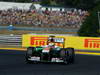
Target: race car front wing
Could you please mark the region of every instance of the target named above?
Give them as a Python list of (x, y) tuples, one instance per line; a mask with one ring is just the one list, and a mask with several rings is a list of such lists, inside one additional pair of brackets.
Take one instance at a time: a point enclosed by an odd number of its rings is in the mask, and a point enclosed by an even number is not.
[(44, 62), (63, 62), (65, 61), (61, 58), (51, 58), (51, 60), (50, 61), (46, 60), (48, 61), (44, 60), (41, 60), (40, 57), (31, 57), (27, 59), (31, 61)]

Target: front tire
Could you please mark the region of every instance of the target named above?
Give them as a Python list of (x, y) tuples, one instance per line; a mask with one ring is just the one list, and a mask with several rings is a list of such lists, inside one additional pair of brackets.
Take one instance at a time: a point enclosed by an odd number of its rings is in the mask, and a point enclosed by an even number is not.
[(26, 52), (25, 59), (26, 57), (26, 62), (29, 63), (30, 63), (32, 62), (28, 59), (33, 55), (34, 47), (28, 47)]

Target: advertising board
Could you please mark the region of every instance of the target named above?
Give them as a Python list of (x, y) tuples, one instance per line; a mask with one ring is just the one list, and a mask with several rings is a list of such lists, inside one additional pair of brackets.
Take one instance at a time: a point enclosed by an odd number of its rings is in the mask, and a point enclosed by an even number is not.
[(76, 49), (90, 50), (100, 50), (100, 38), (96, 37), (66, 37), (66, 43), (67, 41), (66, 46), (67, 47), (72, 47)]
[[(66, 48), (71, 47), (75, 49), (91, 50), (100, 50), (100, 38), (98, 37), (85, 37), (71, 36), (56, 36), (58, 39), (61, 38), (65, 39), (64, 40), (63, 39), (64, 43), (65, 44), (57, 43), (55, 44), (58, 46), (63, 47), (63, 44), (65, 49)], [(33, 47), (47, 45), (47, 40), (49, 36), (50, 35), (23, 35), (22, 44), (23, 47)], [(58, 40), (60, 43), (62, 40)]]

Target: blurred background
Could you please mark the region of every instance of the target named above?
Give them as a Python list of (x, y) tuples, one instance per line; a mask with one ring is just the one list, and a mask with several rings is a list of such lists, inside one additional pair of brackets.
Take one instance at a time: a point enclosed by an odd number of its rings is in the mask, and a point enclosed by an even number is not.
[(100, 31), (100, 23), (99, 16), (100, 4), (100, 0), (0, 0), (0, 46), (3, 47), (7, 46), (8, 47), (21, 47), (22, 34), (32, 34), (34, 33), (39, 34), (43, 34), (47, 33), (52, 34), (61, 34), (79, 36), (97, 36), (98, 38)]

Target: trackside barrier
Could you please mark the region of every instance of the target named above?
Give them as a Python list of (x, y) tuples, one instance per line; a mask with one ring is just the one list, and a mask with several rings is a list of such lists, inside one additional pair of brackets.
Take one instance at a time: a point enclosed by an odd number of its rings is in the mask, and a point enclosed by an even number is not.
[[(65, 40), (65, 48), (70, 47), (75, 48), (73, 49), (84, 50), (100, 50), (100, 38), (98, 37), (83, 37), (69, 36), (59, 35), (57, 36), (56, 34), (56, 37), (60, 38), (64, 38)], [(22, 44), (23, 47), (35, 46), (39, 45), (37, 46), (41, 45), (39, 46), (46, 44), (46, 41), (48, 40), (44, 39), (40, 39), (42, 38), (46, 38), (50, 35), (32, 35), (28, 34), (30, 35), (23, 35)], [(36, 40), (37, 39), (39, 40)]]
[(100, 38), (98, 37), (66, 37), (66, 46), (68, 47), (72, 47), (76, 49), (83, 50), (100, 50)]
[(4, 47), (2, 48), (9, 47), (14, 47), (12, 48), (16, 47), (14, 48), (18, 47), (21, 47), (22, 41), (22, 36), (20, 35), (0, 35), (0, 47)]

